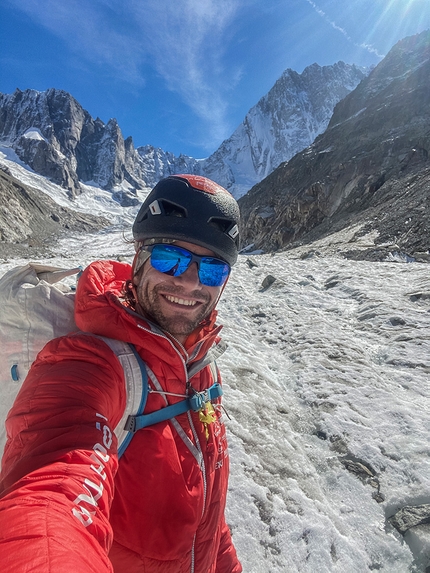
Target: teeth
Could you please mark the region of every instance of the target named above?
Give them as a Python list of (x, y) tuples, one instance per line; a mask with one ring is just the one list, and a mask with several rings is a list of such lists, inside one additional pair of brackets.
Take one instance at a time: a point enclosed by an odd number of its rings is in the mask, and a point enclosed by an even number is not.
[(167, 295), (166, 294), (166, 299), (171, 302), (182, 305), (189, 306), (194, 306), (196, 303), (196, 301), (186, 300), (171, 296)]

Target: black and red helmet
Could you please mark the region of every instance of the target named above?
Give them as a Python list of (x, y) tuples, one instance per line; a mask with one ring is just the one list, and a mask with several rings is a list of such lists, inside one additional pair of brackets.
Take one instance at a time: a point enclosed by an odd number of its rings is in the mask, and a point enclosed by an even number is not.
[(170, 176), (160, 181), (149, 194), (140, 209), (133, 225), (133, 236), (135, 241), (144, 242), (154, 239), (171, 239), (189, 242), (212, 250), (216, 256), (232, 265), (236, 262), (238, 256), (239, 240), (239, 208), (237, 202), (227, 190), (209, 179), (201, 176), (183, 174)]

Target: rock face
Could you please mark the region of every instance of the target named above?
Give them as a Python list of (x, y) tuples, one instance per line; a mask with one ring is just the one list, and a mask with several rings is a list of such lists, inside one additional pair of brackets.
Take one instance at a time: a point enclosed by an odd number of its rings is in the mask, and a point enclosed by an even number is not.
[(301, 75), (290, 69), (286, 70), (270, 91), (247, 114), (243, 122), (228, 140), (224, 141), (216, 152), (201, 164), (202, 172), (231, 191), (236, 198), (242, 196), (254, 185), (266, 177), (277, 167), (311, 144), (327, 127), (336, 104), (341, 100), (366, 77), (365, 70), (339, 61), (336, 65), (322, 67), (316, 64), (308, 66)]
[(143, 177), (146, 185), (151, 188), (161, 179), (170, 175), (181, 173), (203, 174), (201, 166), (202, 162), (191, 157), (182, 154), (178, 157), (171, 153), (164, 151), (160, 148), (155, 148), (151, 145), (147, 145), (136, 148), (141, 158), (143, 166)]
[(321, 67), (315, 64), (300, 74), (288, 69), (271, 90), (249, 113), (230, 139), (226, 140), (215, 153), (205, 160), (199, 160), (183, 155), (177, 156), (149, 145), (135, 149), (131, 136), (125, 140), (116, 119), (111, 119), (106, 125), (99, 119), (93, 119), (69, 93), (51, 88), (45, 92), (16, 90), (12, 95), (0, 94), (0, 141), (14, 149), (20, 159), (38, 173), (67, 189), (72, 197), (80, 193), (80, 182), (93, 182), (104, 189), (122, 192), (124, 203), (129, 202), (136, 190), (153, 186), (162, 178), (172, 174), (185, 172), (209, 176), (222, 184), (237, 196), (242, 195), (277, 166), (311, 143), (327, 126), (335, 104), (354, 88), (365, 75), (362, 70), (341, 62), (332, 66)]
[(61, 90), (50, 89), (45, 92), (38, 92), (34, 90), (16, 91), (11, 95), (0, 94), (0, 140), (13, 148), (20, 159), (38, 173), (69, 190), (72, 197), (80, 193), (80, 181), (91, 181), (103, 188), (113, 189), (125, 181), (131, 190), (141, 187), (142, 166), (137, 153), (130, 138), (125, 141), (116, 120), (112, 119), (106, 125), (99, 119), (94, 120), (71, 95)]
[(28, 256), (29, 252), (33, 254), (42, 252), (53, 235), (57, 235), (63, 231), (86, 232), (96, 231), (107, 225), (108, 221), (101, 218), (72, 211), (58, 205), (46, 195), (23, 184), (5, 170), (0, 169), (0, 257)]
[(399, 532), (403, 534), (411, 528), (421, 525), (430, 523), (430, 504), (421, 504), (423, 505), (411, 506), (406, 506), (396, 512), (396, 514), (390, 518), (390, 522)]
[(309, 147), (282, 165), (240, 200), (243, 223), (242, 233), (245, 244), (253, 243), (258, 249), (275, 250), (317, 238), (346, 226), (352, 221), (361, 221), (368, 231), (374, 229), (380, 232), (379, 242), (392, 244), (409, 251), (428, 251), (430, 239), (430, 176), (428, 159), (430, 147), (428, 120), (430, 113), (430, 31), (399, 41), (384, 59), (357, 88), (337, 104), (327, 130)]

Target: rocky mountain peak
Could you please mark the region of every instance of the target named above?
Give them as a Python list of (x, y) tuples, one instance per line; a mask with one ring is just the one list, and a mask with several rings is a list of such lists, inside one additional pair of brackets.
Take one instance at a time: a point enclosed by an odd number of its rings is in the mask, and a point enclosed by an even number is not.
[(177, 156), (149, 145), (135, 149), (131, 136), (125, 140), (116, 119), (110, 119), (106, 124), (98, 118), (93, 119), (69, 93), (53, 88), (40, 93), (34, 90), (18, 91), (11, 95), (0, 95), (0, 142), (12, 146), (19, 158), (37, 172), (68, 189), (72, 198), (81, 192), (80, 182), (91, 182), (100, 187), (114, 191), (128, 189), (127, 202), (131, 200), (136, 189), (154, 186), (159, 179), (174, 173), (187, 172), (205, 175), (221, 183), (237, 197), (248, 191), (252, 185), (264, 178), (281, 162), (286, 160), (311, 143), (327, 126), (335, 104), (360, 82), (366, 73), (355, 67), (340, 62), (332, 66), (321, 67), (315, 64), (304, 70), (302, 74), (287, 70), (268, 93), (251, 109), (238, 129), (207, 159), (199, 160), (183, 155)]
[(430, 30), (401, 40), (391, 49), (387, 55), (372, 71), (353, 93), (348, 95), (336, 105), (329, 127), (346, 120), (356, 114), (362, 112), (370, 100), (375, 96), (379, 98), (383, 97), (384, 90), (388, 88), (386, 97), (390, 97), (393, 84), (405, 84), (405, 73), (408, 77), (430, 60)]
[[(252, 189), (240, 202), (243, 219), (243, 235), (246, 242), (268, 250), (274, 250), (345, 227), (352, 220), (361, 222), (362, 227), (379, 233), (380, 241), (412, 250), (428, 249), (430, 234), (430, 219), (428, 161), (430, 146), (428, 119), (430, 112), (430, 34), (425, 32), (417, 37), (409, 38), (397, 44), (386, 57), (357, 88), (336, 105), (329, 127), (312, 145), (275, 170), (270, 176)], [(396, 195), (407, 188), (409, 195), (402, 198)]]
[(314, 64), (308, 67), (300, 74), (290, 69), (285, 71), (270, 90), (248, 113), (243, 122), (228, 140), (224, 141), (215, 153), (201, 164), (202, 173), (213, 178), (228, 189), (237, 197), (242, 196), (254, 185), (270, 174), (279, 164), (289, 159), (312, 143), (316, 137), (326, 129), (336, 104), (361, 82), (366, 76), (367, 71), (356, 66), (339, 62), (331, 66), (321, 66)]
[(52, 88), (42, 92), (31, 90), (22, 91), (18, 90), (11, 95), (0, 95), (0, 140), (13, 147), (20, 159), (37, 172), (69, 190), (71, 197), (80, 193), (80, 182), (92, 181), (100, 187), (112, 189), (126, 180), (131, 188), (142, 186), (142, 181), (127, 169), (127, 165), (135, 168), (135, 164), (139, 165), (139, 157), (130, 141), (125, 145), (121, 130), (116, 119), (110, 119), (106, 125), (98, 118), (94, 120), (70, 94), (64, 91)]

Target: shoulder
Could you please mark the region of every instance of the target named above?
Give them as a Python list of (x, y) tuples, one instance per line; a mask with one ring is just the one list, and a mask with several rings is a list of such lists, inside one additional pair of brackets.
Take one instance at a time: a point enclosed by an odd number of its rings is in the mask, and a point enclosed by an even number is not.
[(114, 353), (102, 339), (90, 334), (80, 333), (51, 340), (41, 351), (33, 364), (20, 392), (21, 399), (40, 399), (60, 401), (68, 400), (85, 402), (96, 408), (100, 408), (101, 404), (112, 414), (123, 409), (125, 400), (125, 389), (123, 368)]
[[(46, 363), (54, 364), (60, 361), (70, 360), (75, 361), (81, 361), (90, 364), (94, 364), (104, 368), (115, 369), (117, 362), (114, 352), (109, 347), (102, 337), (90, 333), (82, 332), (78, 332), (53, 339), (47, 343), (38, 355), (34, 365)], [(118, 370), (121, 371), (120, 364)]]
[(131, 266), (127, 263), (108, 260), (94, 262), (84, 269), (79, 279), (77, 288), (78, 300), (88, 295), (93, 296), (99, 295), (108, 291), (121, 294), (123, 283), (131, 277)]

